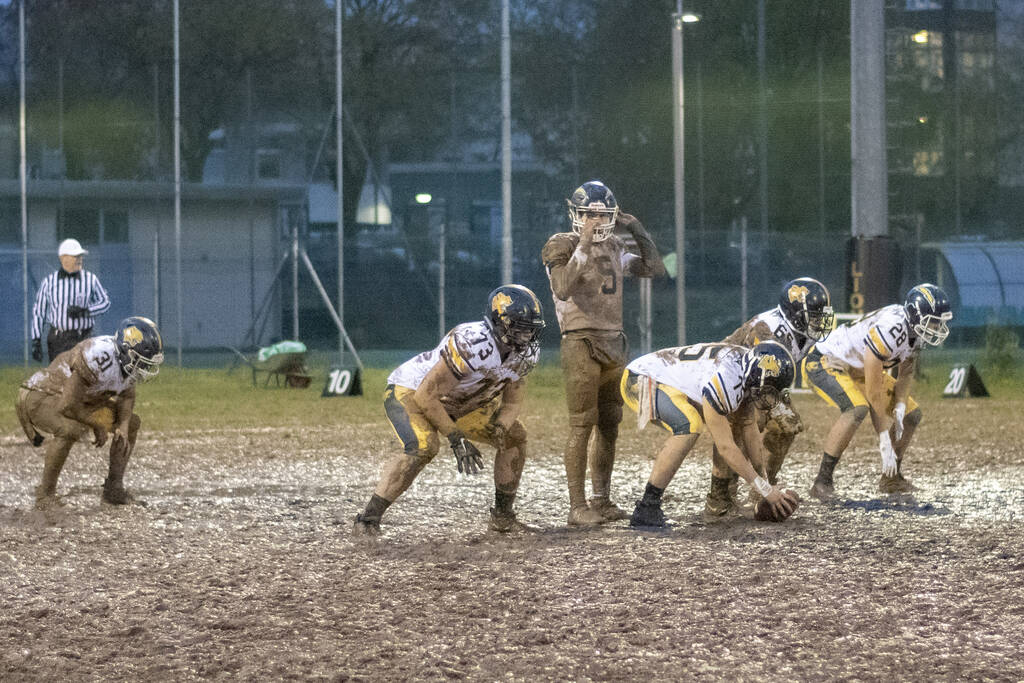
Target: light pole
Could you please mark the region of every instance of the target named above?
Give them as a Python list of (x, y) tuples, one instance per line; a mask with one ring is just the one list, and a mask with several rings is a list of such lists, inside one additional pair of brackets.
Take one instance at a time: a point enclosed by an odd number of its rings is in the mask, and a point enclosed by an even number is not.
[[(446, 226), (447, 220), (446, 215), (442, 212), (439, 228), (438, 253), (438, 261), (439, 271), (438, 276), (439, 338), (443, 337), (447, 331), (445, 326), (446, 310), (445, 304), (446, 280)], [(445, 200), (441, 198), (435, 200), (430, 193), (422, 192), (414, 196), (416, 203), (427, 207), (428, 227), (429, 231), (430, 205), (437, 206), (446, 212), (447, 208)]]
[(683, 24), (699, 22), (699, 16), (692, 13), (682, 13), (682, 0), (677, 0), (677, 11), (672, 16), (672, 41), (674, 152), (674, 200), (675, 218), (677, 342), (680, 346), (685, 345), (686, 335), (685, 273), (685, 229), (684, 126), (683, 44)]

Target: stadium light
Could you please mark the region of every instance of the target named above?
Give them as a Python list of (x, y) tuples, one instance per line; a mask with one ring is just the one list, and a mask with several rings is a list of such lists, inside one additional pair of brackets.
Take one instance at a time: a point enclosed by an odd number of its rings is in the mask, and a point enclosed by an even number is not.
[(417, 193), (414, 198), (417, 203), (422, 205), (429, 204), (432, 200), (432, 195), (428, 193)]
[(684, 13), (682, 9), (682, 0), (677, 0), (677, 10), (672, 16), (672, 60), (674, 95), (673, 117), (674, 129), (674, 184), (676, 263), (676, 290), (677, 344), (681, 346), (685, 344), (686, 332), (685, 278), (685, 227), (684, 130), (683, 40), (683, 28), (685, 24), (696, 23), (700, 19), (699, 15), (689, 12)]

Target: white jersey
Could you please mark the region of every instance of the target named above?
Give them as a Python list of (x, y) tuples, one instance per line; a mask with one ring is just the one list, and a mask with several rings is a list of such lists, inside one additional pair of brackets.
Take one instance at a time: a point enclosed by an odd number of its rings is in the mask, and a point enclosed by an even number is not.
[(766, 341), (776, 341), (785, 347), (791, 355), (795, 363), (799, 363), (815, 343), (815, 340), (794, 329), (780, 309), (777, 307), (754, 316), (723, 341), (730, 344), (735, 344), (752, 348), (758, 343)]
[(891, 368), (915, 356), (920, 350), (916, 336), (911, 337), (909, 324), (902, 304), (893, 304), (867, 314), (858, 319), (838, 327), (824, 341), (816, 343), (816, 349), (822, 354), (836, 360), (850, 368), (863, 369), (865, 355), (870, 352), (882, 361), (884, 368)]
[(74, 370), (82, 376), (85, 386), (85, 402), (89, 402), (122, 393), (135, 385), (135, 378), (125, 376), (118, 361), (118, 350), (115, 337), (108, 335), (89, 338), (81, 342), (72, 349), (57, 356), (48, 368), (35, 373), (24, 385), (27, 388), (55, 395), (63, 392), (65, 385)]
[(626, 367), (629, 371), (651, 377), (657, 382), (677, 389), (699, 405), (705, 397), (718, 414), (727, 415), (736, 411), (744, 399), (742, 358), (747, 349), (734, 345), (721, 343), (704, 343), (681, 347), (667, 348), (639, 357)]
[(459, 324), (449, 332), (434, 349), (424, 352), (405, 362), (389, 375), (387, 383), (412, 389), (418, 388), (429, 371), (439, 362), (444, 362), (459, 382), (451, 392), (440, 399), (452, 417), (460, 417), (486, 404), (499, 395), (507, 386), (523, 378), (537, 365), (540, 349), (534, 344), (525, 355), (514, 351), (502, 362), (498, 349), (498, 345), (488, 325), (483, 321)]

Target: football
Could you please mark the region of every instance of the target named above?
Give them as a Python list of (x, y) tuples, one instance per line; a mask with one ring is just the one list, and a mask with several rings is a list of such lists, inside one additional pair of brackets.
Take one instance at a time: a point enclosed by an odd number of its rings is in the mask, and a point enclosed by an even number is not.
[(754, 514), (755, 519), (759, 521), (780, 522), (784, 521), (795, 512), (799, 505), (800, 499), (794, 490), (786, 490), (782, 493), (792, 504), (792, 513), (784, 515), (776, 515), (770, 503), (766, 500), (761, 500), (755, 505)]

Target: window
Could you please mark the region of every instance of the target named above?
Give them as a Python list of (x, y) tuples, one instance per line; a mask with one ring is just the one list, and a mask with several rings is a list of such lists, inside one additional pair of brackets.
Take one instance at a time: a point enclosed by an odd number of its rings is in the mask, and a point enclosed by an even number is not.
[(128, 228), (128, 217), (127, 212), (123, 211), (109, 210), (104, 210), (102, 215), (103, 217), (103, 230), (102, 241), (105, 243), (126, 243), (129, 241)]
[(85, 245), (108, 243), (125, 243), (129, 241), (127, 212), (122, 210), (103, 210), (95, 208), (76, 208), (64, 208), (62, 221), (58, 216), (57, 227), (58, 242), (68, 238), (75, 238)]
[(63, 221), (58, 214), (57, 229), (58, 242), (68, 238), (75, 238), (84, 245), (100, 243), (100, 209), (88, 208), (65, 208), (63, 212)]
[(257, 177), (260, 179), (277, 179), (281, 177), (281, 163), (279, 150), (269, 150), (265, 149), (256, 151), (256, 163)]

